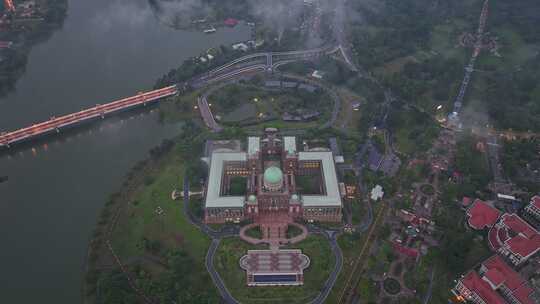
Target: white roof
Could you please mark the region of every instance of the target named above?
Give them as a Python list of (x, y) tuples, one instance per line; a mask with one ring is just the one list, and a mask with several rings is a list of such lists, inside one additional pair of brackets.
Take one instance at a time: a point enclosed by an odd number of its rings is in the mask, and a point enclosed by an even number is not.
[(245, 196), (220, 196), (220, 192), (224, 166), (224, 162), (229, 161), (246, 161), (247, 157), (245, 152), (214, 152), (211, 157), (210, 164), (210, 171), (208, 181), (209, 186), (207, 190), (205, 206), (208, 208), (240, 208), (244, 206)]
[(283, 137), (284, 143), (284, 150), (288, 152), (288, 154), (295, 154), (297, 150), (296, 149), (296, 139), (295, 137), (287, 136), (285, 137)]
[(384, 194), (382, 186), (378, 185), (377, 185), (372, 189), (371, 194), (371, 199), (375, 201), (376, 201), (383, 198)]
[(328, 151), (322, 152), (299, 152), (299, 161), (312, 160), (320, 160), (322, 163), (323, 176), (326, 190), (326, 195), (303, 195), (302, 199), (304, 207), (322, 207), (326, 206), (333, 207), (342, 205), (334, 162), (333, 153)]
[(502, 194), (498, 193), (497, 196), (500, 199), (515, 200), (517, 199), (514, 196)]
[(248, 153), (249, 157), (253, 157), (258, 155), (257, 154), (260, 150), (260, 138), (258, 137), (248, 137)]

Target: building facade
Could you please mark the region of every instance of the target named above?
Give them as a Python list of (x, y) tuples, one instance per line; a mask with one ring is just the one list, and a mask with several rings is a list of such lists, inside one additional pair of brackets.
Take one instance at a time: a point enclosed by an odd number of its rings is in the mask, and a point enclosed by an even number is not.
[(472, 270), (459, 279), (456, 286), (452, 291), (456, 295), (458, 300), (465, 302), (466, 301), (478, 304), (535, 304), (534, 292), (529, 283), (514, 270), (498, 255), (494, 255), (480, 265), (478, 271)]
[(522, 264), (540, 251), (540, 233), (517, 215), (505, 213), (500, 218), (496, 225), (491, 228), (488, 234), (488, 241), (491, 248), (509, 260), (513, 264), (517, 266)]
[(536, 196), (532, 197), (530, 202), (525, 208), (523, 214), (524, 218), (532, 224), (537, 230), (540, 229), (540, 196)]
[(303, 285), (304, 279), (303, 271), (309, 267), (310, 259), (298, 249), (286, 249), (277, 251), (267, 250), (248, 250), (247, 254), (240, 259), (239, 263), (241, 268), (246, 271), (246, 282), (247, 286), (298, 286)]
[(209, 160), (209, 175), (205, 191), (204, 222), (209, 223), (239, 222), (244, 220), (269, 221), (280, 218), (285, 222), (300, 219), (308, 221), (339, 222), (342, 217), (342, 203), (337, 178), (333, 153), (328, 150), (307, 151), (297, 152), (296, 137), (279, 137), (277, 129), (267, 128), (263, 137), (249, 137), (246, 151), (237, 152), (218, 150), (212, 151)]

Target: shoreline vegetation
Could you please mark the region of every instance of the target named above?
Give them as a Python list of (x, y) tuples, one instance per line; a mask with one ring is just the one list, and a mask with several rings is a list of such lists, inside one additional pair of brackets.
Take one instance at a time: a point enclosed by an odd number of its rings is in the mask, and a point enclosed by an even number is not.
[[(172, 201), (171, 192), (176, 189), (182, 190), (184, 172), (188, 172), (190, 183), (195, 189), (202, 176), (201, 172), (205, 170), (198, 158), (202, 153), (202, 148), (206, 139), (221, 138), (240, 138), (246, 135), (242, 130), (234, 126), (228, 127), (221, 134), (213, 134), (200, 127), (199, 117), (193, 119), (197, 112), (192, 110), (198, 91), (191, 91), (174, 99), (160, 104), (160, 121), (168, 122), (181, 120), (185, 122), (180, 135), (172, 140), (166, 140), (159, 146), (151, 150), (148, 157), (134, 166), (128, 173), (120, 190), (112, 195), (105, 204), (97, 220), (96, 227), (89, 242), (85, 277), (82, 290), (84, 303), (112, 302), (116, 299), (123, 299), (124, 303), (138, 303), (141, 298), (137, 291), (159, 302), (206, 303), (218, 301), (219, 296), (204, 266), (204, 258), (210, 243), (209, 238), (188, 222), (183, 213), (181, 201)], [(156, 88), (181, 79), (187, 79), (212, 67), (212, 65), (195, 64), (194, 59), (187, 59), (180, 68), (174, 70), (156, 82)], [(175, 286), (180, 282), (189, 289), (179, 289)], [(179, 278), (180, 274), (194, 273), (188, 277)], [(198, 198), (190, 199), (190, 204), (197, 203)], [(236, 53), (230, 52), (226, 58), (234, 57)], [(182, 69), (186, 66), (194, 67), (191, 69)], [(226, 53), (228, 48), (220, 47)]]
[(0, 19), (2, 19), (2, 25), (0, 29), (0, 40), (9, 42), (10, 46), (0, 50), (0, 97), (5, 96), (15, 89), (16, 83), (25, 72), (28, 56), (34, 46), (50, 38), (53, 33), (62, 27), (67, 14), (68, 4), (68, 0), (37, 0), (34, 7), (26, 8), (22, 9), (18, 7), (14, 12), (9, 12), (4, 8), (0, 9)]
[[(249, 130), (243, 130), (235, 125), (229, 126), (220, 134), (213, 134), (200, 128), (201, 124), (194, 106), (200, 90), (189, 90), (184, 94), (159, 104), (160, 120), (166, 123), (176, 121), (186, 122), (180, 136), (163, 142), (159, 147), (152, 149), (148, 158), (136, 164), (128, 174), (119, 192), (112, 194), (98, 217), (95, 230), (89, 243), (85, 277), (82, 290), (83, 303), (108, 303), (120, 298), (126, 303), (139, 303), (142, 294), (157, 302), (200, 303), (218, 302), (220, 297), (204, 266), (204, 259), (211, 241), (184, 217), (181, 202), (171, 200), (171, 191), (183, 189), (182, 180), (185, 172), (189, 172), (190, 183), (196, 188), (199, 179), (197, 172), (201, 172), (199, 157), (206, 139), (243, 138)], [(217, 49), (213, 62), (199, 63), (196, 57), (185, 60), (180, 67), (173, 69), (156, 82), (155, 88), (181, 82), (245, 54), (220, 45)], [(335, 136), (344, 137), (353, 149), (358, 138), (349, 136), (337, 130), (315, 131), (306, 125), (295, 125), (295, 129), (304, 129), (306, 138)], [(303, 294), (303, 291), (293, 293), (296, 297), (311, 296), (316, 288), (313, 280), (308, 287), (310, 294)], [(258, 124), (263, 127), (276, 125), (282, 127), (288, 124), (267, 122)], [(262, 86), (262, 79), (254, 79), (245, 84), (258, 84)], [(321, 281), (326, 274), (316, 273), (316, 280)], [(303, 104), (303, 98), (299, 94), (297, 104)], [(188, 277), (178, 278), (184, 273), (194, 273)], [(200, 200), (196, 198), (190, 200), (190, 206)], [(182, 290), (177, 288), (178, 282), (185, 286)], [(311, 95), (301, 91), (294, 93)], [(290, 291), (280, 295), (286, 297)], [(245, 97), (253, 101), (253, 96)]]
[[(174, 301), (181, 303), (204, 303), (217, 302), (219, 298), (216, 290), (207, 286), (213, 286), (209, 275), (204, 268), (204, 255), (210, 244), (210, 239), (185, 219), (182, 209), (182, 201), (173, 201), (170, 196), (172, 189), (181, 189), (184, 173), (190, 174), (198, 164), (192, 156), (200, 153), (190, 147), (202, 147), (201, 139), (207, 135), (188, 120), (182, 128), (182, 134), (175, 139), (165, 140), (158, 147), (151, 149), (148, 157), (134, 166), (127, 175), (119, 192), (112, 194), (99, 215), (96, 227), (89, 243), (85, 278), (83, 284), (83, 303), (114, 303), (120, 299), (125, 303), (139, 303), (141, 296), (148, 297), (152, 302), (167, 303)], [(184, 273), (194, 273), (188, 277)]]
[[(462, 69), (471, 50), (455, 47), (457, 37), (475, 28), (481, 1), (461, 1), (445, 3), (444, 8), (425, 5), (429, 1), (421, 0), (416, 3), (396, 5), (395, 1), (383, 0), (379, 11), (360, 3), (349, 3), (349, 10), (365, 16), (365, 20), (350, 23), (351, 41), (355, 62), (366, 69), (367, 77), (361, 77), (329, 59), (321, 59), (316, 66), (310, 63), (291, 64), (282, 70), (304, 75), (315, 68), (325, 72), (324, 80), (335, 87), (352, 92), (360, 110), (353, 124), (341, 130), (334, 128), (323, 131), (308, 129), (305, 135), (320, 139), (331, 133), (342, 141), (346, 162), (350, 163), (360, 144), (369, 136), (382, 149), (394, 148), (403, 162), (426, 159), (437, 138), (445, 133), (437, 121), (448, 114), (462, 78)], [(182, 180), (190, 165), (194, 165), (205, 138), (244, 138), (247, 133), (256, 132), (255, 128), (240, 128), (233, 122), (219, 135), (207, 133), (194, 122), (194, 107), (199, 91), (192, 90), (172, 101), (160, 105), (160, 117), (163, 121), (184, 120), (186, 125), (181, 137), (174, 139), (169, 150), (150, 163), (132, 170), (136, 176), (124, 190), (133, 191), (129, 196), (116, 195), (115, 201), (107, 203), (98, 223), (106, 228), (117, 209), (121, 216), (118, 227), (110, 236), (110, 242), (124, 262), (133, 281), (143, 293), (161, 302), (174, 301), (197, 303), (218, 302), (219, 296), (205, 269), (200, 269), (210, 240), (184, 219), (180, 204), (170, 200), (170, 193), (174, 188), (183, 189)], [(439, 245), (429, 249), (417, 266), (401, 265), (399, 273), (405, 271), (403, 288), (417, 289), (416, 296), (399, 298), (400, 303), (419, 303), (425, 294), (431, 296), (434, 303), (446, 301), (453, 280), (489, 253), (463, 225), (464, 213), (456, 207), (456, 200), (464, 195), (476, 195), (491, 178), (474, 143), (476, 138), (460, 138), (455, 156), (449, 156), (446, 150), (432, 152), (452, 159), (453, 168), (464, 174), (463, 182), (455, 182), (446, 174), (440, 176), (438, 189), (424, 188), (425, 195), (440, 195), (440, 203), (431, 215), (444, 236), (440, 236)], [(538, 53), (519, 61), (518, 51), (523, 48), (531, 53), (539, 39), (537, 34), (525, 32), (524, 24), (516, 24), (514, 28), (506, 28), (501, 10), (507, 6), (496, 0), (493, 20), (499, 24), (493, 31), (507, 43), (503, 49), (509, 55), (501, 58), (485, 54), (480, 57), (479, 64), (486, 72), (477, 74), (466, 100), (466, 108), (474, 110), (476, 102), (481, 105), (492, 97), (496, 102), (486, 107), (495, 127), (538, 131), (537, 109), (531, 101), (538, 97), (539, 86), (528, 77), (520, 76), (538, 67), (540, 57)], [(428, 162), (417, 169), (403, 169), (394, 180), (366, 170), (362, 176), (369, 186), (382, 183), (390, 204), (374, 204), (370, 213), (356, 205), (351, 208), (360, 214), (351, 218), (352, 223), (358, 223), (371, 215), (373, 221), (368, 231), (341, 235), (337, 241), (343, 252), (344, 265), (360, 265), (343, 269), (327, 301), (334, 304), (343, 295), (343, 291), (350, 283), (364, 301), (376, 300), (382, 287), (374, 278), (387, 272), (396, 257), (388, 240), (392, 231), (385, 218), (399, 209), (413, 207), (408, 193), (413, 183), (423, 180), (429, 173)], [(138, 303), (126, 277), (116, 270), (110, 257), (87, 273), (85, 292), (86, 298), (121, 299), (126, 303)], [(179, 83), (247, 53), (222, 46), (212, 49), (213, 60), (202, 63), (195, 58), (190, 59), (158, 80), (156, 87)], [(539, 143), (524, 141), (511, 144), (505, 142), (503, 163), (513, 178), (530, 179), (532, 174), (526, 165), (539, 159), (527, 152)], [(241, 273), (231, 267), (237, 259), (225, 250), (214, 262), (222, 271), (222, 277), (241, 277)], [(512, 100), (502, 108), (526, 104), (530, 111), (494, 111), (494, 105), (500, 106), (503, 99)], [(232, 239), (222, 243), (222, 247), (243, 248), (244, 244)], [(504, 35), (506, 31), (527, 38), (519, 43)], [(264, 49), (291, 48), (291, 44), (266, 44)], [(199, 299), (188, 292), (200, 288), (205, 292)], [(89, 253), (89, 262), (103, 261), (101, 256)], [(190, 201), (192, 210), (200, 210), (200, 202), (195, 199)], [(177, 280), (187, 291), (177, 289), (171, 279)], [(191, 274), (189, 278), (178, 279), (177, 275), (182, 272)], [(519, 86), (492, 85), (517, 81)], [(419, 16), (427, 16), (421, 24), (412, 21)], [(465, 119), (477, 116), (467, 111), (462, 115)], [(282, 125), (263, 122), (258, 127)], [(515, 78), (503, 78), (510, 70)], [(395, 98), (388, 97), (387, 90), (392, 90)], [(104, 239), (98, 230), (93, 237)], [(497, 92), (510, 87), (509, 94)], [(210, 99), (220, 100), (220, 96), (213, 95)], [(433, 281), (434, 267), (438, 280)], [(523, 66), (513, 72), (512, 66)], [(528, 119), (512, 119), (520, 115)], [(519, 165), (515, 172), (509, 169)], [(101, 254), (108, 254), (105, 247)], [(385, 128), (388, 133), (378, 131)]]

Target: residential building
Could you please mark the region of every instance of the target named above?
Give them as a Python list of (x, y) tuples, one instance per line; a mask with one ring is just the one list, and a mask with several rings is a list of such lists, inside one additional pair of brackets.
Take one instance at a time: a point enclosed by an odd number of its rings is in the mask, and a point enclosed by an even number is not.
[(499, 217), (501, 212), (486, 202), (479, 199), (476, 199), (473, 203), (470, 208), (467, 209), (466, 213), (468, 217), (468, 223), (470, 227), (477, 230), (481, 230), (493, 227)]
[(458, 280), (456, 287), (453, 290), (459, 300), (472, 302), (478, 304), (534, 304), (533, 296), (534, 292), (529, 283), (514, 270), (498, 255), (495, 255), (482, 263), (478, 270), (472, 270)]
[(537, 195), (537, 196), (532, 197), (530, 202), (524, 209), (523, 215), (525, 219), (529, 221), (537, 230), (540, 229), (540, 196)]
[(492, 249), (508, 259), (513, 264), (517, 266), (522, 264), (534, 255), (540, 251), (540, 233), (516, 214), (511, 214), (505, 213), (499, 220), (493, 228), (489, 231), (488, 235), (489, 245)]

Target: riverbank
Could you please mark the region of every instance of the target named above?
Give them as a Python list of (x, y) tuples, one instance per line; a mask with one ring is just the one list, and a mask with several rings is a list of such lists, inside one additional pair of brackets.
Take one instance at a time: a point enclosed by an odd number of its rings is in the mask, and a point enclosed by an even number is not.
[[(11, 231), (5, 240), (14, 245), (0, 254), (5, 276), (11, 278), (0, 288), (4, 301), (16, 303), (50, 302), (65, 304), (81, 302), (81, 290), (88, 243), (101, 211), (110, 194), (119, 190), (127, 172), (165, 138), (172, 138), (180, 132), (181, 123), (160, 123), (156, 106), (143, 111), (131, 111), (117, 117), (107, 119), (88, 127), (74, 129), (69, 135), (33, 142), (11, 154), (0, 156), (0, 176), (9, 176), (9, 182), (0, 183), (0, 193), (2, 197), (2, 229)], [(12, 130), (63, 114), (69, 113), (151, 89), (157, 78), (181, 61), (198, 55), (211, 47), (226, 45), (249, 39), (249, 30), (242, 24), (233, 29), (227, 28), (209, 37), (201, 33), (171, 30), (158, 22), (152, 14), (147, 0), (70, 0), (68, 13), (61, 30), (55, 31), (50, 38), (32, 48), (24, 75), (17, 81), (16, 90), (0, 100), (0, 132)], [(14, 0), (18, 5), (25, 0)], [(20, 242), (23, 238), (32, 242)]]
[(23, 74), (25, 70), (29, 53), (35, 45), (46, 40), (57, 30), (61, 28), (67, 13), (68, 5), (68, 0), (38, 0), (33, 6), (25, 3), (15, 6), (14, 11), (10, 11), (5, 8), (0, 13), (0, 19), (2, 23), (0, 27), (0, 41), (6, 42), (8, 46), (0, 49), (0, 96), (4, 96), (14, 89), (17, 81)]
[[(218, 297), (216, 290), (207, 286), (212, 286), (210, 277), (204, 268), (204, 254), (208, 249), (210, 240), (184, 217), (181, 201), (172, 201), (171, 192), (175, 189), (181, 189), (184, 172), (190, 168), (193, 161), (186, 153), (185, 143), (200, 144), (198, 136), (185, 135), (170, 141), (166, 141), (158, 148), (153, 149), (149, 158), (135, 166), (127, 176), (126, 181), (120, 191), (112, 196), (101, 213), (89, 247), (87, 271), (83, 290), (85, 303), (94, 303), (98, 300), (107, 303), (116, 298), (140, 298), (139, 292), (152, 301), (163, 302), (177, 301), (188, 302), (196, 298), (208, 302), (217, 301)], [(189, 127), (185, 127), (183, 134), (187, 134)], [(169, 281), (170, 276), (175, 277), (174, 282)], [(178, 282), (182, 282), (182, 287), (178, 290)], [(191, 275), (185, 276), (188, 271)]]

